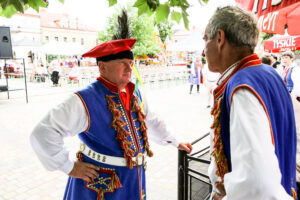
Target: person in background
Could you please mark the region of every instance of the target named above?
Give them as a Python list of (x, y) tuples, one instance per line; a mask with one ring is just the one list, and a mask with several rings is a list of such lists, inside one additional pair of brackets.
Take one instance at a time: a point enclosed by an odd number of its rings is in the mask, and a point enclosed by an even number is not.
[(271, 64), (274, 69), (277, 69), (278, 65), (280, 65), (280, 61), (279, 63), (277, 55), (273, 54), (271, 54), (271, 58), (272, 62)]
[(190, 85), (190, 94), (192, 94), (193, 85), (196, 84), (197, 86), (197, 92), (198, 94), (200, 90), (200, 86), (202, 75), (202, 70), (201, 57), (197, 56), (199, 57), (193, 58), (193, 62), (191, 66), (191, 71), (189, 79)]
[(297, 194), (299, 198), (300, 196), (300, 61), (299, 59), (294, 61), (295, 55), (291, 52), (284, 52), (282, 56), (282, 63), (286, 66), (285, 69), (283, 77), (284, 83), (285, 83), (287, 88), (290, 93), (292, 98), (295, 116), (296, 121), (297, 141)]
[(214, 94), (214, 106), (211, 113), (214, 118), (211, 133), (211, 161), (208, 172), (213, 186), (213, 191), (211, 197), (215, 200), (256, 200), (260, 199), (285, 200), (297, 199), (296, 194), (296, 129), (293, 108), (291, 98), (281, 78), (274, 69), (261, 63), (260, 59), (254, 52), (260, 34), (254, 16), (238, 7), (226, 6), (217, 9), (209, 21), (204, 34), (205, 46), (204, 53), (211, 71), (221, 73)]
[(76, 65), (78, 64), (74, 64), (71, 71), (70, 71), (69, 75), (69, 79), (71, 82), (78, 83), (80, 74), (80, 70), (78, 66)]
[(271, 67), (272, 63), (272, 57), (271, 59), (272, 56), (268, 54), (264, 54), (261, 59), (262, 63), (265, 64), (270, 65)]
[(52, 69), (51, 79), (53, 83), (53, 86), (58, 86), (60, 75), (61, 71), (61, 67), (59, 63), (55, 60), (52, 63), (52, 67), (53, 71)]
[[(47, 115), (34, 129), (30, 139), (34, 150), (45, 167), (50, 170), (60, 170), (69, 175), (64, 197), (65, 200), (147, 200), (145, 173), (146, 165), (146, 158), (153, 156), (148, 140), (148, 136), (161, 144), (171, 144), (179, 149), (191, 152), (192, 146), (188, 143), (178, 142), (166, 125), (157, 115), (151, 112), (147, 103), (142, 97), (140, 91), (135, 89), (135, 85), (130, 82), (134, 60), (132, 49), (136, 41), (135, 39), (128, 39), (129, 33), (120, 34), (127, 39), (117, 39), (98, 45), (82, 56), (96, 58), (100, 73), (100, 77), (88, 86), (72, 95), (69, 99), (50, 111)], [(77, 154), (78, 161), (74, 162), (70, 160), (67, 150), (63, 147), (63, 137), (78, 135), (82, 143), (80, 150)], [(127, 14), (123, 12), (122, 17), (119, 21), (127, 22)]]
[(289, 51), (282, 53), (282, 59), (281, 57), (282, 63), (283, 67), (284, 65), (284, 70), (282, 74), (282, 77), (290, 93), (292, 91), (293, 87), (293, 81), (291, 79), (291, 75), (293, 70), (295, 66), (293, 63), (293, 61), (295, 57), (294, 53), (290, 51)]
[(36, 74), (35, 78), (38, 79), (36, 78), (40, 78), (41, 82), (45, 82), (45, 78), (48, 74), (48, 72), (46, 68), (42, 62), (39, 67), (36, 68)]

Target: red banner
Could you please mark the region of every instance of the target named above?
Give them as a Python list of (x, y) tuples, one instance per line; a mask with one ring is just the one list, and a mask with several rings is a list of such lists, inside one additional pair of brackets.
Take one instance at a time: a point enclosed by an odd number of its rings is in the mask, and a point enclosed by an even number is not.
[(300, 35), (300, 26), (297, 24), (300, 19), (300, 0), (236, 0), (237, 3), (243, 8), (254, 13), (258, 16), (258, 25), (261, 31), (268, 33), (285, 34), (285, 29), (287, 26), (289, 35)]
[(264, 51), (271, 53), (277, 53), (281, 52), (290, 51), (300, 50), (300, 36), (278, 36), (269, 39), (264, 42)]

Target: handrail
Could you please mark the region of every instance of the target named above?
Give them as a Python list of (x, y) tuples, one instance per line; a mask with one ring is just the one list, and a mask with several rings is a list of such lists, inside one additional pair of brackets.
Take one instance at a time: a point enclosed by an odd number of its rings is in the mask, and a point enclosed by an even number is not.
[[(191, 189), (191, 181), (191, 177), (196, 178), (198, 178), (194, 176), (197, 175), (205, 178), (208, 179), (208, 181), (207, 182), (202, 180), (201, 181), (207, 183), (205, 184), (210, 184), (209, 182), (209, 176), (196, 170), (191, 168), (192, 166), (188, 166), (190, 165), (190, 161), (196, 161), (200, 163), (206, 164), (210, 164), (210, 160), (201, 158), (204, 155), (209, 152), (209, 146), (205, 146), (204, 148), (190, 155), (186, 155), (188, 154), (184, 151), (180, 150), (178, 152), (178, 200), (188, 200), (188, 196), (192, 195), (191, 194), (191, 190), (189, 191), (189, 187)], [(191, 143), (193, 146), (197, 143), (210, 135), (209, 131), (208, 133), (204, 134), (199, 138)], [(211, 184), (210, 188), (208, 192), (211, 192)], [(196, 155), (199, 154), (201, 155)]]
[[(208, 150), (210, 147), (210, 146), (206, 147), (205, 148), (190, 155), (191, 156), (193, 156), (204, 151)], [(203, 154), (202, 153), (202, 155), (203, 155)], [(201, 156), (201, 155), (200, 154), (200, 156)]]
[(195, 144), (206, 137), (209, 136), (210, 133), (209, 132), (205, 134), (198, 139), (191, 143), (193, 146)]

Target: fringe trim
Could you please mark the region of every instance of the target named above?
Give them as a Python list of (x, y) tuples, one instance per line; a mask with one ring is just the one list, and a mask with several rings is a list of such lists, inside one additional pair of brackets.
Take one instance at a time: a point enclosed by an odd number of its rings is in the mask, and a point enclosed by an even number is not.
[(148, 156), (151, 157), (153, 156), (153, 152), (150, 149), (149, 141), (148, 140), (147, 127), (145, 121), (146, 116), (145, 115), (142, 110), (139, 104), (138, 105), (138, 100), (136, 96), (133, 95), (132, 98), (132, 112), (137, 112), (138, 114), (138, 118), (137, 118), (141, 125), (140, 126), (140, 130), (142, 133), (142, 138), (144, 142), (144, 147), (146, 151)]
[(102, 187), (100, 187), (97, 193), (97, 200), (104, 200), (104, 191)]
[(135, 163), (135, 161), (131, 160), (135, 153), (130, 147), (133, 145), (127, 138), (130, 134), (129, 132), (125, 130), (124, 126), (126, 125), (124, 121), (121, 119), (122, 113), (119, 109), (118, 111), (118, 106), (113, 100), (111, 96), (106, 95), (106, 99), (108, 104), (108, 108), (111, 112), (113, 116), (112, 119), (113, 119), (112, 122), (111, 127), (115, 129), (117, 131), (117, 135), (116, 138), (119, 142), (121, 147), (124, 151), (124, 158), (126, 159), (127, 163), (127, 167), (130, 169), (132, 169)]
[(221, 108), (222, 98), (219, 98), (215, 104), (210, 114), (214, 116), (214, 120), (213, 123), (211, 127), (214, 131), (213, 148), (212, 156), (214, 156), (216, 165), (216, 175), (220, 177), (222, 181), (217, 184), (223, 184), (224, 182), (224, 175), (229, 172), (227, 159), (224, 153), (224, 148), (223, 143), (221, 137), (221, 123), (220, 119), (221, 115)]
[(292, 195), (292, 196), (294, 199), (295, 200), (297, 199), (297, 194), (295, 188), (292, 187), (291, 191)]

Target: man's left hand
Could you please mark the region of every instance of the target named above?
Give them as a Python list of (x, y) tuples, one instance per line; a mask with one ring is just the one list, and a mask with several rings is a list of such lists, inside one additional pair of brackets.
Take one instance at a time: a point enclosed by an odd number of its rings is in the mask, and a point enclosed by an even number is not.
[(215, 186), (217, 189), (219, 193), (215, 192), (214, 192), (212, 196), (213, 198), (213, 200), (222, 200), (223, 198), (226, 194), (225, 188), (223, 184), (220, 184), (218, 181), (217, 183), (216, 181)]
[(214, 200), (222, 200), (224, 196), (222, 196), (216, 193), (213, 193), (212, 198)]
[(178, 149), (186, 151), (188, 154), (191, 153), (192, 149), (192, 145), (189, 143), (182, 143), (184, 142), (180, 143), (178, 146)]

